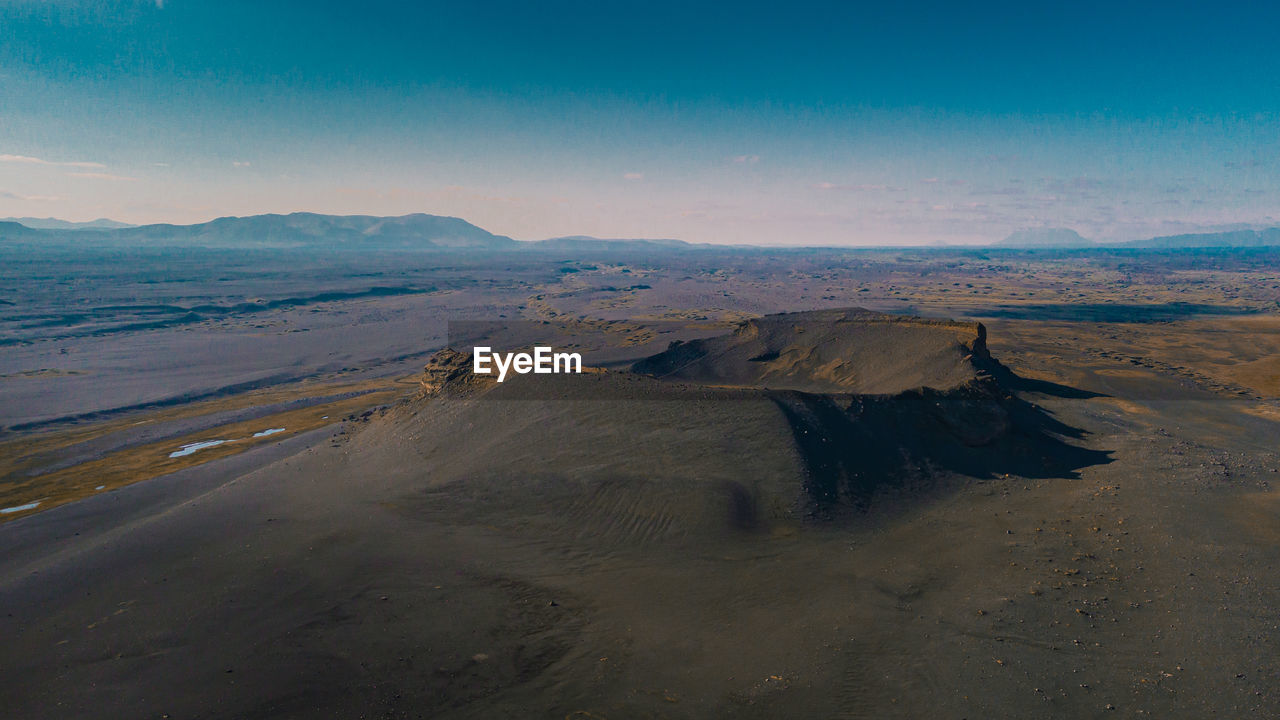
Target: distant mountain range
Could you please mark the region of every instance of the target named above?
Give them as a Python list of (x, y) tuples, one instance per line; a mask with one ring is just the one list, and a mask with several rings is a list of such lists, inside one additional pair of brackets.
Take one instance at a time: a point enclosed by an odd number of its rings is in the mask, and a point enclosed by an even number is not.
[(580, 235), (552, 238), (531, 243), (541, 249), (549, 249), (571, 251), (583, 251), (624, 248), (639, 250), (672, 250), (699, 247), (681, 240), (669, 239), (606, 239)]
[(679, 240), (603, 239), (581, 236), (562, 237), (539, 241), (523, 242), (489, 232), (459, 218), (421, 214), (391, 217), (326, 215), (313, 213), (296, 213), (220, 218), (204, 223), (189, 225), (160, 224), (133, 226), (108, 220), (74, 223), (53, 219), (18, 218), (0, 221), (0, 243), (8, 242), (53, 247), (195, 247), (224, 249), (291, 248), (326, 250), (473, 250), (477, 251), (532, 250), (587, 252), (604, 250), (667, 251), (695, 247)]
[(1169, 248), (1228, 247), (1259, 247), (1280, 246), (1280, 228), (1275, 227), (1259, 230), (1239, 230), (1210, 233), (1186, 234), (1159, 237), (1125, 244), (1132, 247)]
[(63, 220), (55, 218), (10, 217), (8, 218), (0, 218), (0, 222), (14, 222), (33, 229), (48, 229), (65, 230), (88, 229), (113, 229), (135, 227), (135, 226), (105, 218), (101, 218), (84, 222), (76, 222)]
[[(158, 224), (135, 226), (106, 219), (75, 223), (53, 218), (10, 218), (0, 220), (0, 244), (65, 248), (76, 247), (126, 248), (133, 247), (196, 247), (226, 249), (285, 248), (328, 250), (463, 250), (486, 251), (534, 250), (582, 253), (625, 250), (631, 252), (668, 252), (720, 246), (696, 245), (673, 239), (604, 239), (585, 236), (566, 236), (537, 241), (520, 241), (490, 232), (461, 219), (420, 213), (393, 217), (358, 215), (344, 216), (309, 213), (296, 213), (219, 218), (208, 222), (189, 225)], [(1088, 240), (1070, 228), (1036, 228), (1017, 231), (992, 246), (1011, 249), (1146, 248), (1215, 248), (1280, 247), (1280, 228), (1177, 235), (1119, 243), (1100, 243)]]
[(230, 249), (276, 248), (347, 249), (516, 249), (520, 244), (508, 237), (496, 235), (458, 218), (419, 214), (394, 217), (324, 215), (312, 213), (295, 213), (287, 215), (273, 214), (244, 217), (223, 217), (204, 223), (189, 225), (160, 224), (120, 227), (38, 229), (22, 224), (0, 222), (0, 240), (111, 247), (197, 247)]
[(1070, 228), (1036, 228), (1017, 231), (995, 244), (994, 247), (1017, 248), (1059, 248), (1063, 249), (1084, 248), (1149, 248), (1154, 249), (1280, 247), (1280, 228), (1250, 229), (1162, 236), (1147, 239), (1123, 242), (1101, 243), (1088, 240)]

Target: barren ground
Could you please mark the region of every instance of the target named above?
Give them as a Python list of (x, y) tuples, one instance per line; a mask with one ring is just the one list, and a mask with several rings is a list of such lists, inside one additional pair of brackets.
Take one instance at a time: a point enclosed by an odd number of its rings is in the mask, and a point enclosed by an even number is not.
[[(878, 252), (721, 253), (672, 259), (549, 259), (517, 268), (401, 263), (267, 276), (248, 269), (234, 292), (210, 290), (206, 278), (162, 289), (115, 278), (98, 280), (121, 300), (85, 290), (24, 294), (16, 269), (5, 280), (5, 339), (0, 361), (2, 507), (38, 506), (0, 516), (0, 689), (9, 716), (396, 717), (1267, 717), (1279, 715), (1280, 504), (1275, 439), (1280, 436), (1280, 282), (1270, 255)], [(677, 520), (719, 512), (713, 500), (691, 509), (682, 491), (623, 476), (583, 497), (572, 492), (600, 471), (546, 466), (559, 453), (555, 428), (530, 421), (505, 444), (464, 426), (481, 420), (469, 406), (414, 398), (416, 369), (442, 343), (446, 318), (547, 320), (612, 362), (647, 356), (680, 336), (764, 313), (850, 306), (984, 322), (992, 354), (1026, 381), (1017, 394), (1078, 434), (1067, 442), (1108, 458), (1059, 477), (971, 477), (882, 504), (841, 523), (811, 521), (778, 507), (762, 527), (678, 535)], [(679, 412), (605, 402), (558, 410), (590, 429), (619, 414), (653, 424), (652, 435), (597, 439), (600, 446), (698, 464), (697, 475), (779, 477), (795, 464), (765, 405), (703, 402)], [(34, 328), (27, 316), (80, 304), (182, 303), (199, 294), (227, 304), (254, 295), (295, 297), (311, 272), (332, 292), (356, 292), (384, 282), (432, 292), (326, 300), (159, 327), (83, 332), (67, 322)], [(493, 487), (442, 481), (468, 470), (440, 458), (478, 458), (511, 474)], [(192, 441), (243, 437), (278, 426), (285, 432), (170, 459), (167, 453)], [(715, 429), (724, 421), (744, 423), (729, 436)], [(230, 348), (226, 364), (207, 348)]]

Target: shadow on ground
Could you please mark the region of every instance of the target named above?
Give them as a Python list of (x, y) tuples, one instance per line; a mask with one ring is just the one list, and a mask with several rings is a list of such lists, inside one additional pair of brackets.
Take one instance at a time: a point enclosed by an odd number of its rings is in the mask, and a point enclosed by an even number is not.
[[(770, 397), (785, 414), (806, 469), (805, 491), (810, 516), (825, 517), (843, 508), (861, 509), (946, 487), (948, 479), (962, 476), (979, 479), (1012, 476), (1035, 478), (1077, 478), (1081, 468), (1112, 462), (1111, 452), (1083, 447), (1068, 441), (1084, 439), (1086, 432), (1061, 422), (1044, 410), (1007, 391), (992, 379), (945, 392), (926, 388), (885, 396), (834, 395), (786, 391), (770, 392)], [(1093, 394), (1041, 381), (1022, 381), (1014, 386), (1063, 397), (1089, 397)]]

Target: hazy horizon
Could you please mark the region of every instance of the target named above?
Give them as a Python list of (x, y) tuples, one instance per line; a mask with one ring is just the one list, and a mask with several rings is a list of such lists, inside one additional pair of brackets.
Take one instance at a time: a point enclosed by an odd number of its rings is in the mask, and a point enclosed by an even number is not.
[(1280, 60), (1269, 47), (1276, 11), (1247, 6), (1075, 5), (1056, 10), (1001, 3), (978, 11), (938, 3), (872, 8), (831, 8), (822, 4), (698, 6), (670, 3), (403, 7), (395, 3), (213, 3), (202, 0), (121, 3), (17, 0), (0, 12), (0, 216), (190, 224), (218, 217), (293, 212), (394, 215), (418, 212), (459, 217), (497, 234), (523, 239), (584, 235), (767, 245), (913, 245), (989, 243), (1023, 228), (1068, 227), (1091, 239), (1109, 241), (1279, 223)]

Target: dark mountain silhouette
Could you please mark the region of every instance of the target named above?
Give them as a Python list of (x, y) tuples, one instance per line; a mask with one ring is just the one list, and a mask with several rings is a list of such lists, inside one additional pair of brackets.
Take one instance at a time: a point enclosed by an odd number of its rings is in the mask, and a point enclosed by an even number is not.
[(1160, 248), (1199, 248), (1222, 247), (1269, 247), (1280, 246), (1280, 226), (1258, 230), (1247, 229), (1221, 232), (1186, 234), (1159, 237), (1127, 243), (1129, 247)]
[(674, 239), (658, 239), (600, 238), (578, 235), (552, 238), (529, 243), (531, 248), (541, 250), (577, 251), (612, 250), (620, 249), (666, 251), (693, 249), (700, 246)]
[(0, 240), (13, 240), (29, 238), (37, 238), (43, 235), (40, 231), (33, 229), (15, 221), (4, 220), (0, 220)]
[(1064, 248), (1091, 247), (1096, 244), (1080, 235), (1075, 230), (1064, 228), (1045, 227), (1019, 230), (995, 244), (999, 247), (1024, 248), (1040, 248), (1045, 247)]
[(16, 222), (32, 229), (71, 230), (84, 229), (114, 229), (136, 227), (133, 225), (105, 218), (100, 218), (89, 221), (79, 222), (62, 220), (57, 218), (11, 217), (0, 219), (0, 222)]
[(514, 249), (518, 244), (509, 237), (496, 235), (458, 218), (420, 214), (395, 217), (325, 215), (312, 213), (293, 213), (288, 215), (272, 214), (244, 217), (225, 217), (194, 225), (157, 224), (115, 229), (32, 230), (19, 225), (25, 232), (0, 226), (0, 240), (37, 239), (50, 244), (67, 243), (88, 246), (244, 248), (300, 248), (356, 250), (367, 249), (462, 249), (485, 250)]

